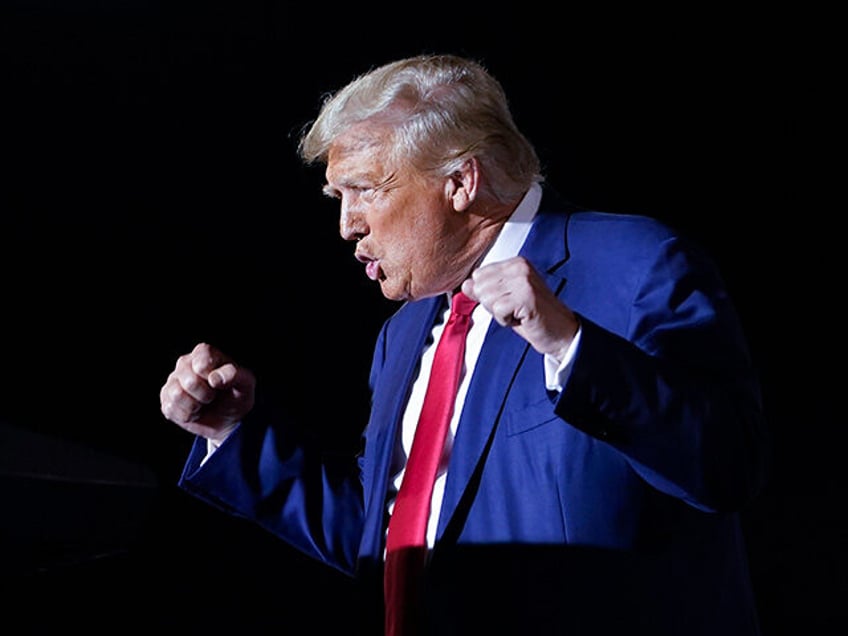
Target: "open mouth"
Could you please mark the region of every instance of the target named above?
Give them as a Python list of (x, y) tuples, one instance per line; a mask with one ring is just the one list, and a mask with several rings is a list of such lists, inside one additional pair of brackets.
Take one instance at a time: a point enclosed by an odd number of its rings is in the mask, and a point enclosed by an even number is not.
[(383, 279), (384, 277), (379, 265), (379, 261), (373, 260), (367, 262), (365, 268), (366, 274), (368, 278), (375, 281)]

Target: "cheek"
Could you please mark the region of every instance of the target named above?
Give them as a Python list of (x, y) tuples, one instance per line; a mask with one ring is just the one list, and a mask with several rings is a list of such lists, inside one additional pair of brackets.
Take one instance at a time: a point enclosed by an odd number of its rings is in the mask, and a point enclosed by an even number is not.
[(391, 248), (395, 254), (402, 255), (408, 260), (415, 262), (416, 267), (426, 267), (432, 260), (435, 254), (439, 253), (444, 244), (443, 237), (440, 239), (440, 228), (436, 227), (427, 217), (421, 215), (407, 220), (403, 227), (398, 227)]
[(371, 232), (387, 252), (397, 256), (403, 253), (411, 255), (421, 251), (425, 251), (435, 235), (432, 218), (425, 209), (411, 205), (397, 208), (394, 213), (376, 217), (371, 226)]
[(386, 256), (393, 266), (397, 269), (401, 269), (405, 270), (416, 269), (425, 261), (423, 245), (424, 241), (417, 235), (406, 228), (404, 231), (392, 234), (388, 244), (385, 247)]
[(446, 230), (440, 200), (434, 192), (419, 190), (415, 194), (393, 202), (391, 210), (386, 210), (373, 216), (371, 224), (371, 233), (383, 248), (385, 256), (397, 267), (404, 269), (414, 269), (420, 272), (432, 266), (434, 256), (439, 253), (449, 237), (443, 236)]

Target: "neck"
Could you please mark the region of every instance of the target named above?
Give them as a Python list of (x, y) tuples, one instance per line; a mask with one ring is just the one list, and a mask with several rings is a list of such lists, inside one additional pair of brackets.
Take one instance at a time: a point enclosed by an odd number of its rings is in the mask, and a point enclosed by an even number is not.
[(453, 281), (452, 289), (458, 292), (463, 281), (478, 267), (497, 238), (507, 221), (518, 205), (518, 201), (511, 204), (497, 204), (490, 202), (486, 208), (479, 207), (468, 210), (467, 240), (462, 250), (463, 257), (461, 263), (457, 263), (458, 280)]

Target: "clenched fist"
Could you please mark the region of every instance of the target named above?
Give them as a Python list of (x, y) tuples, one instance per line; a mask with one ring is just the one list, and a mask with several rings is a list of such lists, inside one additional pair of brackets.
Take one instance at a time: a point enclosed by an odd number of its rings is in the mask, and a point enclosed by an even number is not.
[(256, 381), (253, 372), (234, 363), (231, 359), (209, 344), (200, 343), (189, 353), (179, 357), (173, 370), (160, 390), (160, 407), (164, 417), (190, 432), (216, 442), (222, 441), (238, 424), (254, 406)]
[(515, 257), (478, 268), (462, 285), (462, 291), (471, 298), (478, 300), (501, 325), (511, 327), (537, 351), (561, 361), (577, 332), (579, 325), (577, 316), (561, 302), (530, 263), (524, 257)]

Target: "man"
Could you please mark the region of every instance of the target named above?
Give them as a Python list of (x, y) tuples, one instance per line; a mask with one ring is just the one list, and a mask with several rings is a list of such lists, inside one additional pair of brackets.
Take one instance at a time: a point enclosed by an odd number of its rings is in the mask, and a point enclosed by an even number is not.
[[(287, 422), (254, 414), (255, 374), (205, 342), (178, 359), (160, 394), (163, 415), (198, 437), (180, 480), (182, 488), (217, 507), (248, 518), (317, 559), (366, 582), (385, 582), (386, 633), (449, 633), (596, 634), (614, 633), (758, 635), (759, 629), (737, 514), (763, 487), (767, 437), (757, 380), (735, 311), (710, 259), (678, 233), (650, 218), (578, 210), (563, 202), (543, 181), (536, 152), (514, 124), (501, 85), (477, 62), (452, 56), (431, 55), (397, 61), (372, 70), (328, 98), (298, 147), (305, 162), (326, 164), (325, 193), (340, 200), (340, 234), (355, 244), (355, 256), (387, 298), (403, 302), (379, 333), (371, 368), (372, 409), (358, 457), (332, 461), (295, 435)], [(463, 373), (448, 409), (448, 432), (438, 434), (437, 475), (426, 486), (423, 536), (424, 570), (395, 578), (392, 520), (399, 518), (407, 464), (416, 437), (428, 383), (442, 334), (453, 327), (447, 301), (464, 296), (475, 302), (462, 358)], [(395, 580), (422, 583), (415, 596), (395, 603)], [(409, 620), (402, 615), (406, 606), (423, 608)]]

